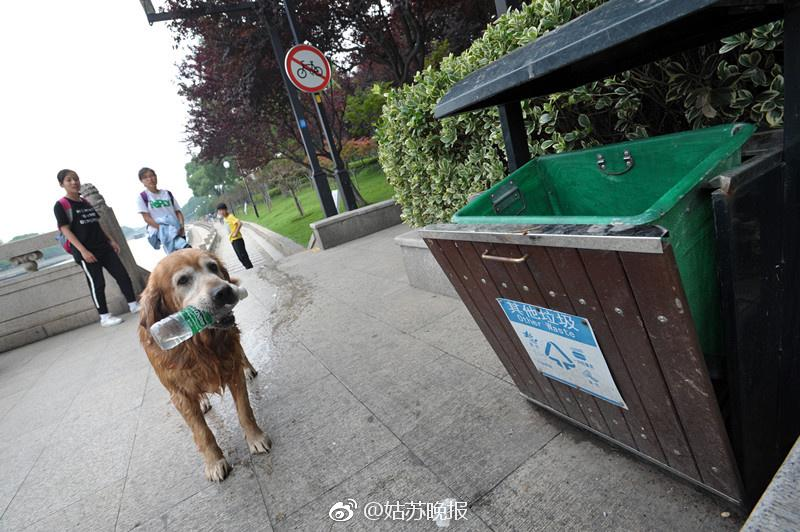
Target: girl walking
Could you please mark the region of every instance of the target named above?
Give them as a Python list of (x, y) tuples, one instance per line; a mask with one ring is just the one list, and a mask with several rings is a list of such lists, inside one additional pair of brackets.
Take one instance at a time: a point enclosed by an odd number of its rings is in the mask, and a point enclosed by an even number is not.
[(93, 207), (80, 196), (80, 179), (76, 172), (66, 169), (58, 171), (57, 178), (60, 186), (67, 192), (54, 206), (54, 212), (59, 229), (68, 241), (70, 250), (75, 260), (84, 270), (93, 300), (100, 316), (100, 325), (105, 327), (120, 324), (122, 319), (108, 312), (105, 294), (105, 282), (102, 270), (106, 269), (116, 281), (127, 300), (130, 312), (137, 312), (139, 307), (135, 297), (130, 278), (118, 256), (120, 247), (105, 231), (99, 222), (100, 217)]

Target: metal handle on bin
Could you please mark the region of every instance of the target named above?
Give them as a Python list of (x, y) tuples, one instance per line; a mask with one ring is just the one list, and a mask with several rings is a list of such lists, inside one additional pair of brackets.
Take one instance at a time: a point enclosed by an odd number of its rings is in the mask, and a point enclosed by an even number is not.
[(623, 154), (623, 161), (625, 164), (625, 169), (617, 172), (607, 170), (606, 160), (602, 154), (597, 154), (597, 165), (601, 172), (607, 175), (612, 176), (618, 176), (624, 174), (633, 168), (635, 163), (633, 157), (628, 150), (625, 150)]
[(527, 253), (521, 257), (517, 258), (513, 258), (490, 255), (487, 249), (481, 256), (482, 259), (487, 260), (491, 260), (501, 262), (518, 264), (526, 261), (528, 257)]

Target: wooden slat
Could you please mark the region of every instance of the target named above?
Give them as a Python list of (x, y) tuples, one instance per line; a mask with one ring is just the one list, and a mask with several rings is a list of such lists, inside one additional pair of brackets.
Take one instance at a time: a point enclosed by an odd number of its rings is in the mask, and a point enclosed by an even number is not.
[[(514, 265), (484, 260), (483, 264), (491, 279), (494, 287), (498, 290), (501, 297), (526, 302), (522, 292), (521, 283), (514, 282), (515, 274), (507, 269)], [(524, 355), (530, 363), (532, 371), (537, 382), (550, 401), (546, 404), (555, 403), (577, 405), (574, 396), (570, 393), (570, 389), (562, 384), (549, 379), (535, 368), (527, 351), (523, 345)], [(519, 249), (515, 246), (493, 246), (486, 244), (500, 256), (513, 257), (519, 256)], [(512, 326), (511, 332), (516, 338), (516, 334)], [(478, 247), (478, 251), (482, 248)]]
[[(546, 248), (534, 246), (519, 247), (522, 252), (529, 254), (526, 263), (543, 299), (537, 306), (568, 312), (572, 310), (567, 295), (551, 261)], [(574, 395), (591, 426), (597, 431), (612, 437), (612, 432), (603, 416), (601, 407), (599, 403), (605, 402), (576, 389), (572, 389)]]
[[(577, 250), (562, 248), (553, 248), (548, 251), (552, 261), (565, 288), (573, 309), (572, 313), (587, 319), (591, 325), (614, 380), (629, 410), (624, 410), (609, 403), (604, 410), (604, 415), (609, 422), (615, 437), (654, 459), (666, 463), (665, 458), (629, 373), (606, 319), (594, 289), (584, 267), (583, 262)], [(613, 413), (607, 413), (610, 408)]]
[(457, 248), (457, 242), (436, 240), (431, 242), (437, 249), (435, 255), (439, 254), (449, 265), (452, 270), (453, 276), (457, 281), (454, 286), (464, 301), (469, 301), (468, 308), (487, 339), (506, 368), (519, 389), (539, 400), (546, 401), (546, 397), (539, 388), (533, 376), (523, 360), (518, 356), (512, 343), (508, 341), (502, 325), (498, 320), (491, 304), (495, 301), (487, 301), (477, 285), (477, 281), (465, 264)]
[(475, 285), (475, 292), (482, 295), (485, 302), (487, 311), (494, 317), (496, 334), (506, 349), (509, 356), (526, 376), (530, 385), (536, 389), (543, 403), (565, 414), (569, 413), (569, 409), (550, 388), (542, 387), (537, 371), (528, 357), (527, 352), (517, 337), (511, 325), (496, 300), (499, 294), (492, 284), (484, 281), (489, 277), (475, 253), (474, 249), (469, 242), (459, 242), (453, 243), (466, 269), (465, 273)]
[(741, 501), (741, 487), (730, 444), (704, 360), (671, 248), (666, 246), (664, 255), (621, 253), (620, 256), (652, 345), (699, 470), (702, 482)]
[(607, 323), (624, 359), (633, 384), (650, 421), (668, 465), (694, 479), (700, 480), (700, 475), (690, 451), (689, 445), (666, 386), (658, 363), (638, 312), (638, 308), (617, 253), (608, 251), (580, 250), (580, 254), (590, 280), (594, 288)]
[[(521, 355), (525, 358), (535, 374), (544, 381), (542, 387), (544, 391), (553, 390), (557, 398), (557, 404), (562, 405), (562, 412), (579, 422), (589, 425), (584, 413), (579, 404), (572, 388), (561, 383), (549, 379), (540, 373), (534, 366), (525, 348), (519, 340), (516, 333), (503, 312), (499, 304), (495, 303), (497, 308), (506, 326), (507, 333), (515, 342), (519, 346)], [(525, 264), (509, 265), (512, 278), (521, 284), (519, 291), (521, 301), (535, 305), (541, 303), (541, 297), (531, 274)], [(485, 279), (490, 277), (474, 245), (470, 252), (473, 257), (473, 265), (479, 273), (483, 273)], [(490, 291), (491, 297), (495, 298), (501, 296), (496, 287), (481, 283), (481, 287)], [(510, 246), (512, 255), (519, 257), (523, 253), (515, 246)], [(470, 243), (463, 242), (462, 247)], [(528, 287), (527, 292), (522, 286)]]

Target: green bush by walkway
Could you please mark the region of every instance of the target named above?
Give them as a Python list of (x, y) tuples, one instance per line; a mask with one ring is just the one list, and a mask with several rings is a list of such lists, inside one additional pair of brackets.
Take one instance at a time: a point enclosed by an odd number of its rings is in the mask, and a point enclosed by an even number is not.
[[(310, 184), (299, 190), (298, 197), (306, 214), (301, 218), (292, 198), (288, 196), (278, 196), (273, 198), (271, 213), (267, 209), (262, 197), (257, 200), (260, 218), (256, 218), (252, 208), (248, 208), (248, 214), (237, 211), (236, 214), (240, 219), (259, 224), (293, 240), (303, 246), (307, 246), (311, 233), (309, 224), (323, 219), (321, 207), (314, 188)], [(354, 172), (352, 178), (365, 200), (369, 203), (374, 203), (392, 198), (393, 188), (387, 183), (384, 173), (379, 164), (373, 163)]]
[[(565, 92), (524, 101), (523, 106), (530, 149), (534, 156), (739, 120), (775, 127), (783, 121), (783, 80), (780, 59), (782, 52), (782, 23), (776, 23), (727, 38), (720, 42)], [(505, 150), (496, 108), (466, 113), (438, 121), (432, 116), (436, 103), (454, 84), (472, 72), (599, 5), (604, 0), (532, 0), (521, 9), (502, 16), (488, 27), (485, 33), (458, 57), (448, 56), (435, 68), (429, 67), (415, 75), (414, 83), (389, 92), (377, 133), (380, 161), (403, 209), (404, 220), (415, 226), (446, 221), (465, 204), (470, 193), (483, 191), (507, 175)]]

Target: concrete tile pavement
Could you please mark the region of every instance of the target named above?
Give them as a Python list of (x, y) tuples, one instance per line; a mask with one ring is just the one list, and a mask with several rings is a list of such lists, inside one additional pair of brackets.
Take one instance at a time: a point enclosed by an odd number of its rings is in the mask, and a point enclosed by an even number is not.
[[(730, 509), (724, 503), (539, 411), (519, 396), (460, 301), (412, 289), (404, 280), (401, 254), (392, 239), (409, 228), (398, 226), (324, 252), (303, 252), (277, 262), (246, 232), (251, 258), (261, 267), (244, 272), (225, 239), (217, 251), (251, 293), (237, 311), (244, 347), (260, 374), (250, 383), (250, 394), (257, 420), (274, 441), (272, 458), (249, 455), (229, 394), (214, 398), (207, 420), (235, 470), (223, 484), (208, 484), (190, 434), (155, 377), (135, 338), (135, 316), (112, 330), (90, 326), (0, 355), (0, 530), (312, 530), (348, 528), (359, 530), (437, 530), (432, 520), (370, 521), (360, 512), (368, 502), (436, 502), (450, 497), (470, 504), (465, 520), (451, 523), (455, 530), (533, 530), (616, 529), (730, 530), (738, 527), (740, 518), (719, 516)], [(360, 505), (353, 520), (336, 524), (327, 516), (332, 504), (352, 498)]]

